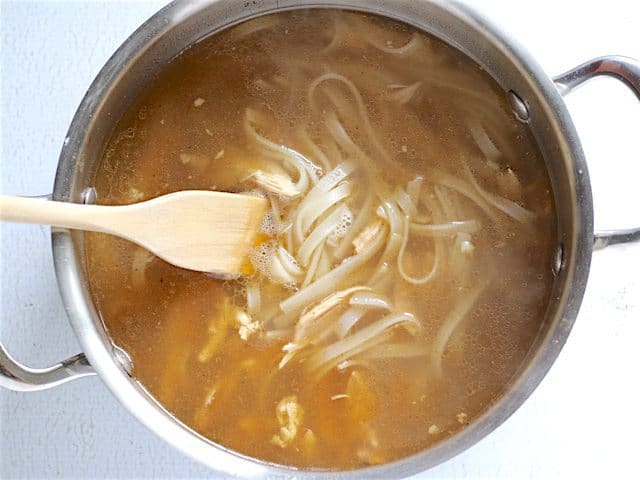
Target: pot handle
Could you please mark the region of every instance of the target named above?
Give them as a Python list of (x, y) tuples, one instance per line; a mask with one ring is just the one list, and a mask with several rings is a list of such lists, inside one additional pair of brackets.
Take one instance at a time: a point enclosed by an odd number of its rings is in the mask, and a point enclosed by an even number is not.
[[(47, 368), (30, 368), (15, 360), (0, 341), (0, 387), (15, 391), (29, 392), (49, 389), (75, 379), (96, 374), (83, 353), (78, 354)], [(33, 198), (51, 199), (50, 194)]]
[[(588, 61), (552, 79), (562, 96), (568, 94), (588, 80), (597, 76), (603, 75), (612, 77), (622, 82), (633, 91), (640, 101), (640, 61), (628, 57), (611, 55), (596, 58)], [(594, 250), (602, 249), (610, 245), (640, 241), (640, 228), (633, 228), (629, 229), (598, 231), (594, 233)]]
[(50, 367), (37, 369), (24, 366), (11, 357), (4, 346), (0, 342), (0, 386), (14, 391), (29, 392), (49, 389), (75, 379), (96, 374), (83, 353), (75, 355)]

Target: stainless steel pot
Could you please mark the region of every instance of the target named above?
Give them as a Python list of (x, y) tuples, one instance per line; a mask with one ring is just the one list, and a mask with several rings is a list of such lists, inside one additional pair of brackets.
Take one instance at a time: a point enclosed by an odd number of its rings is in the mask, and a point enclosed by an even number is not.
[(462, 5), (438, 0), (253, 0), (194, 0), (174, 2), (154, 15), (125, 42), (106, 64), (90, 87), (72, 122), (60, 156), (53, 194), (55, 200), (73, 202), (91, 202), (91, 180), (112, 128), (138, 90), (168, 61), (189, 45), (209, 34), (252, 17), (280, 10), (305, 7), (336, 7), (370, 12), (394, 18), (431, 33), (461, 50), (485, 68), (503, 88), (518, 119), (529, 124), (541, 148), (552, 183), (557, 213), (557, 251), (554, 264), (555, 284), (544, 322), (543, 330), (523, 367), (504, 395), (479, 418), (462, 431), (426, 451), (385, 465), (344, 473), (303, 472), (264, 463), (227, 450), (196, 433), (170, 415), (131, 375), (128, 356), (112, 344), (94, 307), (87, 287), (81, 234), (64, 230), (53, 231), (53, 255), (61, 294), (72, 326), (83, 348), (82, 353), (46, 369), (33, 369), (23, 366), (11, 357), (0, 343), (0, 386), (19, 391), (31, 391), (50, 388), (70, 380), (97, 373), (125, 407), (155, 433), (178, 449), (218, 471), (248, 477), (278, 476), (319, 477), (334, 475), (345, 478), (400, 477), (427, 469), (454, 456), (472, 445), (496, 428), (518, 408), (541, 381), (559, 353), (574, 323), (585, 289), (592, 251), (610, 244), (640, 240), (640, 229), (594, 233), (592, 198), (586, 163), (572, 122), (561, 97), (595, 75), (608, 75), (623, 81), (640, 98), (640, 63), (632, 59), (612, 56), (595, 59), (551, 80), (530, 56), (479, 14)]

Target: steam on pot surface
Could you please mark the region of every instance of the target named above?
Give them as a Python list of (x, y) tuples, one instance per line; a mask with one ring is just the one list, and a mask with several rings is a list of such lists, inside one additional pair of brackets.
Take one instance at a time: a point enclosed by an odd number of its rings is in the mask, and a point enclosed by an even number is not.
[(171, 266), (130, 243), (103, 234), (86, 234), (88, 270), (94, 301), (114, 342), (131, 355), (136, 378), (177, 418), (213, 441), (256, 458), (297, 467), (348, 469), (387, 462), (421, 451), (466, 427), (503, 393), (539, 333), (552, 286), (551, 262), (554, 216), (550, 185), (542, 158), (530, 132), (512, 116), (503, 91), (488, 74), (464, 55), (433, 37), (393, 20), (334, 10), (301, 10), (256, 18), (199, 42), (171, 62), (131, 105), (113, 132), (94, 180), (99, 204), (126, 204), (185, 189), (211, 189), (265, 196), (271, 204), (242, 278), (224, 281)]

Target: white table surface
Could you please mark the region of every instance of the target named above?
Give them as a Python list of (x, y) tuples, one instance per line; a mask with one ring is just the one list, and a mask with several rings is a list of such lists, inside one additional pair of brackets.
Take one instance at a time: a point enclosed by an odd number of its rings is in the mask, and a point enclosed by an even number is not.
[[(594, 255), (590, 280), (579, 318), (559, 359), (535, 393), (503, 426), (460, 456), (418, 476), (425, 479), (458, 479), (639, 478), (637, 462), (640, 451), (640, 245), (606, 249)], [(109, 56), (132, 31), (165, 2), (45, 1), (0, 1), (1, 18), (1, 118), (0, 192), (11, 194), (43, 194), (51, 190), (58, 155), (68, 125), (88, 85)], [(26, 394), (0, 391), (0, 478), (211, 478), (211, 472), (173, 450), (130, 416), (95, 376), (45, 392)], [(549, 74), (557, 74), (591, 57), (612, 53), (640, 57), (640, 5), (636, 0), (596, 2), (559, 1), (513, 2), (478, 0), (473, 2), (528, 48)], [(49, 230), (43, 227), (2, 224), (1, 229), (1, 280), (0, 337), (13, 355), (32, 366), (46, 366), (80, 350), (66, 319), (52, 268)], [(640, 148), (640, 104), (623, 86), (611, 80), (597, 80), (570, 96), (567, 101), (583, 142), (593, 183), (597, 228), (640, 225)]]

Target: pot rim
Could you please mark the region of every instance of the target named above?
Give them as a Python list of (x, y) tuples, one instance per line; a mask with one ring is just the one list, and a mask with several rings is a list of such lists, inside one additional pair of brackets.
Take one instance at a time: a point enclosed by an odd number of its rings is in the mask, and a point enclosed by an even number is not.
[[(88, 359), (108, 388), (129, 411), (152, 431), (179, 450), (213, 469), (247, 477), (290, 476), (313, 478), (332, 476), (347, 478), (399, 477), (417, 473), (451, 458), (475, 444), (503, 423), (530, 395), (548, 371), (564, 345), (578, 312), (586, 284), (591, 256), (593, 236), (593, 208), (587, 167), (577, 134), (565, 105), (553, 82), (532, 57), (512, 39), (469, 6), (440, 0), (419, 0), (425, 4), (456, 17), (469, 28), (482, 32), (485, 38), (498, 46), (528, 79), (555, 123), (565, 158), (573, 165), (571, 183), (575, 190), (570, 197), (575, 200), (574, 230), (565, 241), (567, 255), (563, 260), (567, 278), (561, 296), (560, 318), (555, 318), (539, 347), (507, 391), (467, 427), (437, 444), (421, 452), (386, 464), (341, 472), (307, 471), (263, 462), (227, 449), (210, 441), (175, 419), (125, 372), (108, 340), (97, 330), (93, 320), (99, 317), (92, 304), (86, 301), (88, 288), (83, 283), (82, 265), (75, 254), (73, 237), (69, 231), (54, 230), (52, 234), (53, 258), (60, 291), (72, 327)], [(73, 182), (78, 162), (82, 162), (82, 150), (88, 125), (106, 94), (105, 87), (116, 81), (122, 70), (136, 58), (143, 47), (162, 35), (170, 24), (220, 1), (182, 2), (176, 0), (156, 13), (128, 38), (106, 63), (89, 88), (72, 121), (60, 155), (53, 193), (53, 200), (78, 201)], [(297, 8), (337, 8), (369, 12), (389, 17), (425, 29), (409, 17), (397, 16), (385, 11), (385, 6), (397, 4), (395, 0), (379, 0), (368, 2), (353, 0), (289, 0), (265, 2), (258, 11), (250, 11), (238, 21), (270, 13)]]

